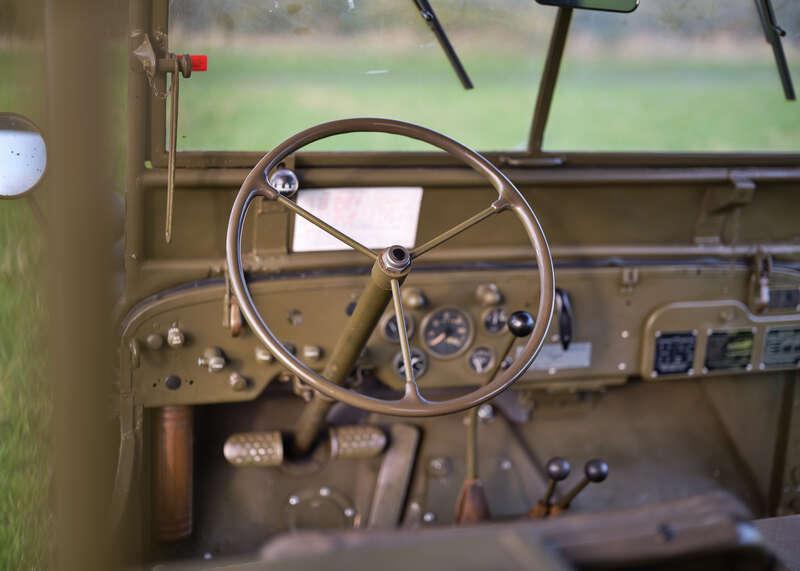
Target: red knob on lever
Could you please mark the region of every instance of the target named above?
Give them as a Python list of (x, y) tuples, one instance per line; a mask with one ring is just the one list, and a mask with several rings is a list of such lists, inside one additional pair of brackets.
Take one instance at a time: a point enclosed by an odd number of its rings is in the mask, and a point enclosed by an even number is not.
[(191, 63), (191, 70), (194, 72), (203, 72), (207, 71), (208, 65), (208, 56), (204, 54), (190, 54), (189, 56)]

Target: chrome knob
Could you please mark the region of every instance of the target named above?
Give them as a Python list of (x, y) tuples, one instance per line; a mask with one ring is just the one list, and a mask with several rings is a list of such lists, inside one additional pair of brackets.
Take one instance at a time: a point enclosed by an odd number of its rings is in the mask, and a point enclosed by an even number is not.
[(291, 170), (286, 168), (278, 168), (269, 178), (269, 183), (271, 187), (285, 197), (290, 197), (294, 195), (299, 188), (299, 180), (295, 173)]
[(183, 332), (180, 328), (174, 325), (169, 328), (167, 335), (167, 344), (173, 348), (177, 348), (183, 346), (185, 342), (185, 336)]
[(156, 333), (151, 333), (146, 336), (145, 342), (148, 348), (152, 350), (158, 350), (162, 348), (164, 343), (163, 335)]

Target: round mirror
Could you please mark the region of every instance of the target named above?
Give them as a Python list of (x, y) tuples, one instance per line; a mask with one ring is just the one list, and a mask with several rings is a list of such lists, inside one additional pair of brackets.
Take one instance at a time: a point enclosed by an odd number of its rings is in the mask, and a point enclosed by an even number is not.
[(35, 187), (44, 174), (47, 160), (44, 138), (39, 130), (31, 121), (24, 117), (13, 113), (0, 113), (0, 198), (18, 198)]

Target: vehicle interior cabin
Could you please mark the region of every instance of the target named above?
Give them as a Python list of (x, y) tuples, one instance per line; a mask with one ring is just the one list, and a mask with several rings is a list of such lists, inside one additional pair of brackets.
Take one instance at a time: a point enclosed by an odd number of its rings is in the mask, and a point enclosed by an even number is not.
[(790, 0), (374, 0), (129, 0), (123, 90), (114, 91), (125, 124), (118, 215), (122, 226), (115, 300), (113, 416), (115, 447), (108, 526), (131, 569), (219, 569), (800, 569), (800, 112), (792, 81), (800, 75), (800, 5)]

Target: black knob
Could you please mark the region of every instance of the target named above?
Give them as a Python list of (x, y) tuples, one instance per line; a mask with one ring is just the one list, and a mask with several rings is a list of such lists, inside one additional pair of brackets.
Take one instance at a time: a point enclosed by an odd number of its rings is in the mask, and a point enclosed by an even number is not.
[(535, 320), (531, 314), (523, 310), (516, 311), (509, 316), (507, 325), (510, 332), (517, 337), (525, 337), (531, 334), (534, 328)]
[(170, 375), (165, 378), (164, 383), (167, 389), (172, 390), (177, 390), (181, 385), (181, 379), (176, 375)]
[(546, 468), (548, 476), (555, 481), (561, 481), (567, 478), (572, 470), (569, 461), (560, 457), (553, 457), (547, 463)]
[(609, 471), (609, 467), (606, 461), (599, 459), (592, 459), (585, 464), (584, 470), (586, 479), (592, 482), (597, 483), (603, 482), (607, 478)]

